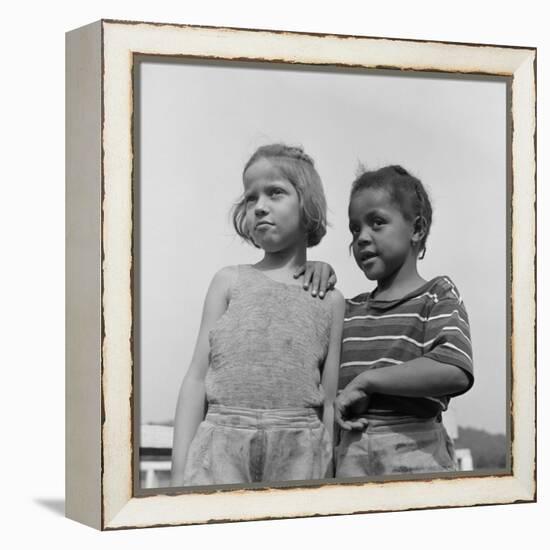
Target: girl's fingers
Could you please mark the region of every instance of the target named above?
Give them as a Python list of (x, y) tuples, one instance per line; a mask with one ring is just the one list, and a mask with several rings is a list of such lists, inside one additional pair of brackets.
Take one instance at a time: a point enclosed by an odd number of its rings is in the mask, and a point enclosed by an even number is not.
[(338, 425), (343, 429), (347, 431), (356, 430), (363, 430), (368, 426), (368, 422), (365, 418), (361, 417), (353, 419), (344, 419), (345, 410), (350, 404), (345, 400), (339, 399), (339, 401), (335, 404), (334, 408), (335, 414), (335, 420)]
[(348, 421), (344, 421), (341, 417), (336, 417), (336, 423), (343, 429), (347, 431), (350, 431), (351, 429), (350, 425)]
[(343, 422), (348, 426), (347, 430), (352, 430), (363, 431), (368, 425), (368, 421), (364, 418), (360, 417), (352, 420), (347, 420)]
[(305, 271), (307, 266), (303, 265), (296, 270), (293, 276), (295, 278), (299, 278)]
[(341, 405), (339, 403), (335, 403), (334, 406), (334, 412), (335, 420), (338, 425), (344, 429), (350, 429), (346, 427), (346, 422), (343, 420), (342, 411)]
[(308, 262), (305, 267), (303, 279), (303, 288), (307, 290), (309, 288), (314, 270), (314, 269), (310, 263)]
[(354, 421), (349, 421), (349, 424), (352, 430), (356, 430), (361, 431), (364, 429), (365, 425), (362, 421), (362, 419), (358, 419)]
[(313, 277), (311, 283), (311, 294), (315, 297), (320, 290), (320, 282), (321, 276), (318, 268), (316, 269), (315, 269), (313, 273)]
[(321, 270), (319, 288), (319, 294), (320, 298), (324, 298), (326, 293), (329, 288), (329, 283), (330, 269), (327, 264), (323, 264)]
[(311, 294), (314, 296), (318, 295), (322, 298), (326, 295), (327, 291), (332, 289), (336, 286), (337, 279), (335, 274), (331, 267), (323, 262), (307, 262), (295, 271), (294, 278), (298, 278), (303, 275), (303, 289), (308, 290), (311, 286)]
[(337, 424), (343, 429), (347, 431), (357, 430), (362, 432), (367, 426), (367, 422), (362, 418), (357, 419), (353, 420), (344, 420), (341, 418), (336, 418)]
[(354, 391), (350, 392), (346, 392), (343, 396), (342, 401), (344, 407), (349, 407), (356, 403), (359, 400), (363, 398), (363, 394), (358, 392), (359, 391)]

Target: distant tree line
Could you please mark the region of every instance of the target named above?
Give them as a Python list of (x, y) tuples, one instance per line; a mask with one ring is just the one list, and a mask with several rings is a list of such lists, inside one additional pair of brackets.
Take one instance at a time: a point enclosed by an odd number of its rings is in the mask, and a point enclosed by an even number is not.
[(454, 442), (456, 448), (469, 448), (472, 454), (474, 469), (483, 469), (506, 468), (506, 456), (507, 450), (505, 434), (492, 434), (483, 430), (458, 427), (458, 439)]

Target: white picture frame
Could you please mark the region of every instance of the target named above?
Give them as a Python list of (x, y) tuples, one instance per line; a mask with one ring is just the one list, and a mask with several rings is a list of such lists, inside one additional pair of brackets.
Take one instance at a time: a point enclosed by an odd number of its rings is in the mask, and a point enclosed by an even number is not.
[[(271, 518), (277, 518), (534, 501), (536, 493), (535, 410), (535, 227), (536, 49), (529, 48), (249, 30), (103, 20), (67, 33), (67, 451), (66, 515), (101, 530)], [(507, 474), (430, 479), (322, 484), (311, 486), (162, 492), (144, 495), (136, 491), (133, 331), (133, 180), (134, 166), (133, 131), (134, 65), (137, 55), (275, 63), (437, 73), (497, 76), (507, 79), (510, 92), (510, 174), (511, 230), (509, 242), (510, 329), (511, 468)]]

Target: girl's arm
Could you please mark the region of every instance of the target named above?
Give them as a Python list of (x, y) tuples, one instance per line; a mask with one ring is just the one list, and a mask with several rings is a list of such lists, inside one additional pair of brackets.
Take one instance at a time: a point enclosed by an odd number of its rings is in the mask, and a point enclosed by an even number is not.
[(439, 362), (427, 357), (421, 357), (402, 364), (366, 371), (360, 374), (349, 383), (345, 390), (358, 390), (368, 394), (375, 393), (412, 397), (436, 396), (444, 396), (464, 393), (469, 387), (470, 381), (466, 373), (459, 367), (451, 364)]
[(209, 364), (209, 342), (208, 338), (210, 330), (227, 309), (229, 292), (230, 288), (235, 276), (235, 271), (233, 267), (228, 267), (219, 271), (214, 277), (211, 283), (205, 299), (201, 323), (191, 363), (182, 383), (177, 402), (174, 425), (174, 436), (172, 456), (172, 486), (183, 486), (183, 474), (189, 447), (199, 425), (204, 418), (206, 405), (205, 394), (205, 378)]
[(332, 313), (332, 322), (328, 350), (324, 365), (322, 379), (322, 385), (324, 390), (325, 396), (323, 411), (323, 421), (332, 441), (334, 428), (334, 402), (337, 390), (340, 362), (340, 356), (342, 333), (345, 308), (345, 302), (341, 292), (335, 289), (327, 299), (331, 299)]
[(346, 419), (346, 411), (363, 400), (362, 405), (367, 406), (370, 394), (377, 393), (409, 397), (446, 396), (465, 392), (470, 386), (470, 380), (468, 376), (461, 368), (451, 364), (439, 362), (427, 357), (422, 357), (400, 364), (366, 371), (356, 376), (338, 396), (335, 402), (335, 412), (336, 422), (345, 430), (362, 429), (366, 421), (362, 418)]

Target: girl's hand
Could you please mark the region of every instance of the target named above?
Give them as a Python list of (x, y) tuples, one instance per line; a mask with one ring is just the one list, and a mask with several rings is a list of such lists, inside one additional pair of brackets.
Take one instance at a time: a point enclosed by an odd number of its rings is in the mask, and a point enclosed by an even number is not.
[(368, 422), (365, 418), (359, 417), (357, 415), (367, 411), (370, 398), (366, 392), (360, 389), (355, 389), (349, 390), (344, 389), (337, 396), (334, 402), (335, 416), (335, 420), (340, 427), (345, 430), (362, 430), (367, 426)]
[(316, 296), (318, 294), (320, 298), (324, 298), (327, 290), (331, 290), (335, 287), (337, 280), (336, 275), (331, 265), (320, 261), (307, 261), (305, 265), (301, 266), (294, 275), (294, 279), (303, 275), (303, 288), (307, 291), (310, 287), (312, 296)]

